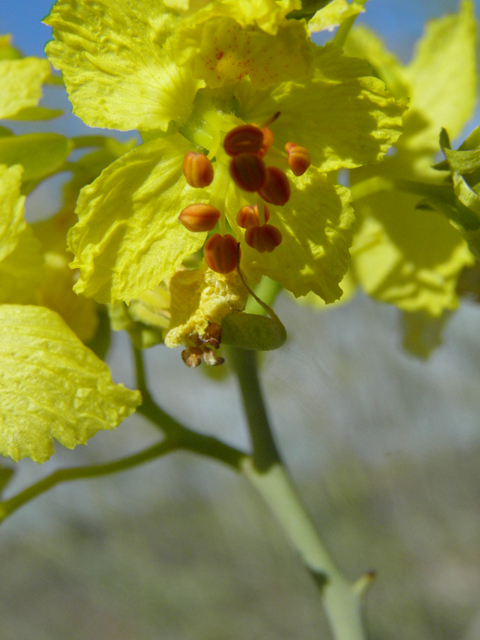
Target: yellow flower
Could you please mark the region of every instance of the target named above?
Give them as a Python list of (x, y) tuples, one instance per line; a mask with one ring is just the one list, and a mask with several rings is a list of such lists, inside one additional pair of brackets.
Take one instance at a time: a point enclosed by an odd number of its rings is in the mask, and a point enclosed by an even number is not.
[[(190, 205), (208, 205), (218, 210), (220, 238), (230, 234), (241, 244), (241, 263), (248, 277), (255, 280), (265, 273), (298, 296), (313, 291), (330, 303), (341, 295), (339, 284), (347, 269), (353, 217), (348, 189), (334, 184), (327, 173), (379, 160), (399, 135), (402, 108), (363, 61), (345, 57), (335, 46), (317, 48), (310, 40), (306, 20), (288, 20), (288, 15), (302, 6), (297, 0), (221, 1), (216, 2), (100, 0), (94, 3), (59, 0), (46, 21), (53, 27), (55, 40), (46, 49), (52, 64), (61, 70), (75, 111), (88, 125), (140, 131), (144, 143), (115, 161), (98, 179), (82, 190), (77, 206), (78, 221), (68, 236), (80, 277), (74, 289), (101, 302), (129, 301), (171, 276), (185, 259), (203, 247), (209, 230), (192, 231), (178, 221), (179, 214)], [(260, 127), (269, 121), (273, 142), (260, 163), (281, 171), (291, 193), (286, 202), (272, 204), (265, 187), (254, 189), (242, 179), (231, 179), (238, 161), (225, 151), (224, 138), (236, 127), (249, 123)], [(186, 154), (202, 153), (212, 161), (214, 176), (212, 183), (193, 187), (182, 170)], [(259, 226), (264, 226), (263, 201), (269, 201), (270, 227), (262, 230), (261, 241), (236, 222), (240, 208), (259, 206)], [(285, 147), (289, 142), (308, 151), (312, 164), (302, 176), (294, 175)], [(273, 238), (275, 246), (260, 253)], [(259, 172), (257, 159), (253, 173)]]

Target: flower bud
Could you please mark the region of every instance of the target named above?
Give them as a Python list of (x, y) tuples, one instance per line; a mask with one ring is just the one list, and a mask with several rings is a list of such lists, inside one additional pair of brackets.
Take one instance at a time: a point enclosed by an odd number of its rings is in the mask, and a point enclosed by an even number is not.
[(241, 188), (246, 191), (253, 192), (257, 191), (263, 187), (266, 181), (267, 175), (267, 171), (263, 160), (257, 155), (253, 153), (241, 153), (232, 158), (230, 165), (230, 174), (235, 183)]
[(288, 178), (282, 170), (276, 167), (267, 167), (266, 172), (267, 176), (265, 185), (261, 188), (258, 191), (261, 197), (269, 203), (282, 206), (286, 204), (290, 198), (291, 190)]
[(247, 229), (245, 235), (245, 240), (247, 244), (256, 250), (261, 253), (268, 252), (272, 252), (282, 241), (282, 235), (279, 229), (272, 225), (266, 224), (259, 227), (252, 226)]
[(183, 209), (179, 216), (179, 220), (189, 231), (196, 232), (202, 232), (209, 231), (214, 229), (221, 215), (220, 211), (211, 205), (198, 203), (190, 205)]
[(260, 151), (264, 142), (264, 135), (261, 130), (256, 125), (246, 124), (235, 127), (227, 133), (224, 140), (224, 147), (227, 154), (232, 157), (242, 153), (256, 153)]
[(204, 248), (204, 254), (206, 262), (210, 268), (218, 273), (226, 274), (234, 270), (237, 265), (237, 250), (238, 244), (236, 238), (230, 234), (223, 235), (215, 234), (206, 241)]
[(207, 156), (201, 153), (197, 153), (190, 151), (185, 155), (183, 163), (183, 170), (187, 183), (191, 186), (197, 188), (203, 188), (210, 185), (212, 183), (214, 176), (214, 171), (212, 163)]
[[(253, 206), (247, 205), (241, 208), (237, 214), (236, 219), (237, 224), (241, 227), (245, 229), (249, 228), (251, 226), (260, 226), (260, 216), (257, 203)], [(265, 223), (270, 219), (270, 213), (267, 206), (264, 204)]]
[(203, 358), (203, 352), (201, 348), (197, 347), (190, 347), (183, 351), (182, 351), (181, 355), (182, 359), (186, 365), (190, 368), (195, 368), (202, 364)]
[(263, 143), (262, 147), (258, 153), (259, 156), (263, 158), (265, 156), (272, 145), (274, 140), (274, 136), (272, 131), (268, 127), (264, 127), (260, 130), (263, 132)]
[(311, 160), (309, 152), (307, 148), (298, 145), (295, 143), (291, 142), (284, 145), (288, 155), (288, 164), (294, 175), (299, 176), (303, 175), (309, 167), (311, 163)]

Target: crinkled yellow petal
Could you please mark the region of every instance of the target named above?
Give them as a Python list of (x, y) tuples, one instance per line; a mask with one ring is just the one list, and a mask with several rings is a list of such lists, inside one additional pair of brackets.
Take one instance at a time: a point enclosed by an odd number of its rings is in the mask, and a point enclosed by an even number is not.
[(125, 154), (112, 164), (91, 184), (82, 189), (77, 204), (78, 223), (69, 231), (68, 242), (75, 259), (71, 266), (80, 270), (79, 280), (73, 289), (101, 302), (129, 301), (147, 289), (151, 289), (171, 275), (184, 258), (198, 250), (205, 241), (206, 233), (191, 233), (178, 220), (179, 213), (189, 204), (208, 202), (208, 189), (193, 189), (187, 185), (182, 168), (184, 155), (192, 147), (181, 135), (176, 134), (164, 139), (158, 139), (140, 146)]
[(332, 0), (328, 5), (316, 12), (312, 19), (309, 21), (308, 26), (310, 32), (317, 32), (325, 30), (331, 31), (346, 19), (357, 15), (366, 10), (360, 4), (354, 3), (350, 3), (345, 0)]
[[(429, 23), (426, 33), (420, 42), (412, 64), (406, 68), (406, 75), (411, 85), (411, 108), (408, 118), (412, 120), (412, 129), (416, 123), (417, 135), (413, 135), (404, 143), (410, 148), (430, 148), (432, 152), (438, 151), (438, 137), (442, 126), (447, 129), (451, 137), (458, 135), (466, 122), (471, 116), (475, 107), (477, 95), (477, 29), (473, 3), (468, 0), (463, 0), (459, 14), (443, 16)], [(424, 126), (419, 130), (418, 123), (423, 121)]]
[[(353, 298), (358, 288), (357, 283), (350, 269), (340, 283), (340, 288), (342, 291), (341, 298), (334, 303), (327, 306), (332, 307), (335, 307), (344, 304)], [(296, 302), (301, 305), (309, 306), (318, 309), (324, 309), (327, 305), (322, 298), (312, 292), (311, 292), (305, 296), (297, 298)]]
[(18, 60), (0, 59), (0, 119), (12, 117), (25, 107), (33, 107), (37, 105), (42, 95), (41, 86), (50, 74), (50, 67), (48, 61), (30, 57)]
[[(289, 172), (292, 189), (291, 198), (285, 207), (269, 207), (271, 215), (269, 223), (281, 230), (283, 241), (272, 253), (259, 253), (242, 241), (242, 252), (241, 265), (248, 276), (259, 277), (263, 274), (280, 283), (297, 297), (305, 295), (312, 291), (330, 303), (340, 298), (342, 294), (339, 284), (347, 271), (349, 258), (349, 248), (352, 238), (351, 228), (354, 218), (348, 189), (331, 183), (324, 175), (311, 168), (303, 177), (296, 178)], [(240, 236), (243, 230), (238, 229), (234, 219), (237, 211), (245, 203), (238, 196), (238, 190), (231, 189), (227, 209), (231, 214), (230, 223)]]
[(236, 270), (226, 275), (215, 272), (204, 266), (201, 270), (180, 270), (170, 279), (171, 306), (171, 321), (168, 330), (165, 334), (165, 344), (169, 347), (178, 347), (190, 336), (194, 334), (202, 335), (210, 322), (220, 324), (223, 318), (234, 310), (240, 311), (244, 309), (248, 296), (248, 292)]
[(347, 55), (366, 59), (372, 66), (375, 70), (376, 74), (384, 81), (389, 91), (397, 98), (404, 97), (409, 97), (410, 93), (409, 81), (407, 80), (405, 68), (396, 56), (388, 50), (383, 42), (378, 35), (366, 27), (362, 25), (360, 26), (355, 26), (350, 33), (344, 46), (344, 50)]
[(201, 24), (213, 17), (233, 18), (243, 27), (254, 25), (266, 32), (275, 35), (279, 27), (285, 23), (285, 16), (292, 11), (300, 9), (302, 5), (301, 0), (216, 0), (212, 1), (198, 0), (165, 0), (165, 5), (185, 14), (184, 23), (189, 19), (191, 25)]
[[(237, 83), (245, 76), (249, 76), (254, 87), (261, 88), (278, 84), (293, 77), (299, 80), (307, 74), (315, 46), (310, 41), (308, 31), (304, 22), (290, 21), (273, 36), (255, 27), (246, 29), (230, 18), (219, 18), (200, 25), (186, 33), (180, 32), (178, 39), (178, 55), (182, 57), (185, 64), (194, 64), (194, 75), (205, 81), (207, 86), (214, 88)], [(192, 60), (186, 60), (187, 49)]]
[(17, 461), (28, 456), (41, 464), (54, 453), (54, 438), (65, 447), (72, 448), (85, 442), (101, 429), (113, 429), (132, 413), (141, 402), (141, 395), (118, 384), (113, 384), (108, 367), (89, 350), (54, 312), (38, 306), (2, 305), (0, 309), (0, 453)]
[(382, 192), (359, 202), (364, 218), (360, 230), (355, 236), (352, 251), (352, 265), (358, 281), (364, 290), (372, 297), (392, 304), (406, 311), (422, 311), (436, 317), (447, 309), (455, 309), (458, 303), (455, 289), (459, 274), (464, 267), (474, 262), (465, 242), (444, 216), (432, 211), (414, 209), (419, 200), (418, 196), (399, 192)]
[(194, 79), (188, 66), (179, 67), (169, 53), (168, 39), (177, 28), (177, 19), (160, 1), (140, 0), (133, 2), (129, 0), (99, 0), (95, 2), (79, 2), (75, 0), (59, 0), (45, 22), (54, 28), (54, 40), (47, 45), (46, 52), (54, 67), (61, 70), (75, 114), (90, 126), (113, 128), (123, 130), (166, 130), (171, 120), (181, 125), (188, 119), (196, 92), (203, 83)]
[(12, 34), (4, 34), (0, 36), (0, 60), (9, 59), (19, 59), (22, 57), (18, 50), (13, 47), (11, 43), (12, 41)]
[(0, 261), (4, 260), (15, 248), (18, 242), (20, 236), (26, 227), (26, 223), (23, 217), (25, 197), (20, 194), (23, 169), (20, 165), (10, 167), (0, 164)]
[(400, 136), (404, 105), (396, 101), (385, 88), (383, 82), (371, 76), (371, 69), (365, 61), (344, 56), (338, 47), (331, 45), (317, 50), (311, 79), (302, 83), (285, 82), (270, 91), (255, 91), (248, 82), (243, 81), (235, 91), (240, 104), (239, 116), (250, 122), (263, 122), (280, 110), (280, 116), (270, 127), (275, 136), (275, 144), (282, 149), (286, 142), (294, 142), (309, 149), (313, 164), (322, 171), (332, 171), (342, 168), (352, 168), (380, 160), (386, 151)]
[(14, 250), (4, 259), (0, 261), (0, 303), (31, 304), (36, 303), (37, 291), (43, 276), (44, 259), (40, 243), (35, 237), (29, 224), (19, 236)]

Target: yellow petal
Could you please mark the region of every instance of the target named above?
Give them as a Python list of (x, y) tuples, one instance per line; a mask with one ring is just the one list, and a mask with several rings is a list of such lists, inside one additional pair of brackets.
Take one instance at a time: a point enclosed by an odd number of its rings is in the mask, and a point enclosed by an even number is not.
[(415, 209), (419, 196), (398, 192), (383, 192), (359, 202), (364, 219), (359, 231), (355, 236), (352, 252), (352, 265), (358, 281), (367, 294), (379, 300), (390, 303), (406, 311), (421, 311), (437, 317), (446, 309), (455, 309), (458, 303), (455, 289), (459, 274), (464, 267), (473, 263), (473, 259), (464, 240), (443, 216), (433, 211)]
[(345, 0), (334, 0), (317, 12), (309, 22), (308, 27), (310, 32), (317, 32), (325, 30), (332, 31), (335, 27), (339, 25), (346, 19), (357, 15), (366, 9), (359, 4), (355, 3), (349, 3)]
[(0, 59), (0, 119), (12, 117), (24, 108), (36, 106), (42, 95), (41, 86), (50, 74), (50, 67), (48, 61), (30, 57), (17, 60)]
[(261, 88), (278, 84), (293, 77), (300, 79), (306, 75), (312, 58), (312, 52), (315, 48), (310, 41), (308, 31), (304, 22), (289, 21), (273, 36), (256, 27), (244, 28), (231, 18), (218, 18), (197, 25), (189, 30), (183, 29), (179, 34), (177, 40), (177, 56), (185, 64), (193, 64), (195, 75), (205, 81), (206, 85), (213, 88), (238, 83), (245, 75), (250, 78), (254, 87)]
[(301, 9), (301, 0), (217, 0), (208, 2), (204, 0), (165, 0), (165, 5), (184, 13), (185, 17), (184, 21), (191, 17), (191, 23), (200, 24), (211, 18), (219, 17), (228, 18), (233, 18), (243, 27), (254, 25), (268, 33), (276, 35), (278, 28), (286, 22), (285, 18), (287, 14), (295, 10)]
[[(425, 34), (420, 42), (412, 64), (405, 71), (411, 87), (411, 106), (409, 117), (417, 127), (417, 136), (413, 131), (407, 147), (428, 147), (433, 152), (438, 151), (438, 138), (441, 127), (446, 128), (452, 138), (459, 134), (463, 126), (473, 113), (477, 97), (477, 25), (472, 2), (463, 0), (459, 14), (444, 16), (429, 23)], [(418, 121), (426, 121), (423, 128), (418, 132)]]
[(280, 110), (280, 116), (271, 126), (278, 148), (292, 141), (309, 149), (313, 164), (322, 171), (332, 171), (342, 168), (352, 168), (380, 160), (389, 147), (397, 140), (401, 132), (402, 115), (405, 106), (394, 99), (380, 80), (371, 76), (371, 69), (365, 61), (343, 56), (341, 50), (333, 45), (317, 49), (311, 80), (300, 82), (285, 82), (270, 91), (257, 91), (247, 82), (242, 82), (235, 91), (240, 104), (239, 116), (249, 122), (263, 122)]
[(37, 291), (43, 276), (44, 259), (39, 241), (35, 237), (29, 224), (19, 236), (14, 250), (4, 259), (0, 263), (0, 304), (8, 303), (23, 304), (32, 304), (36, 302)]
[[(351, 227), (354, 219), (353, 210), (350, 205), (350, 193), (346, 188), (331, 184), (326, 177), (312, 168), (300, 178), (296, 178), (289, 171), (289, 177), (293, 186), (290, 200), (285, 207), (269, 207), (271, 215), (269, 223), (278, 228), (282, 234), (283, 242), (270, 253), (261, 254), (242, 242), (242, 252), (241, 265), (248, 275), (258, 279), (263, 274), (278, 282), (297, 296), (303, 296), (312, 291), (328, 302), (332, 302), (340, 298), (342, 293), (339, 284), (348, 269), (349, 249), (352, 240)], [(233, 218), (239, 208), (229, 205), (228, 210), (232, 212), (231, 226), (240, 232)]]
[(180, 270), (170, 279), (171, 307), (171, 321), (168, 330), (165, 334), (165, 344), (169, 347), (176, 347), (185, 343), (189, 336), (196, 334), (203, 335), (209, 323), (221, 324), (222, 319), (228, 314), (235, 310), (239, 311), (244, 309), (248, 296), (248, 291), (243, 284), (240, 277), (236, 271), (225, 275), (217, 273), (204, 266), (199, 270)]
[(180, 125), (189, 117), (196, 92), (202, 84), (200, 80), (194, 80), (188, 66), (179, 67), (169, 53), (168, 39), (176, 31), (178, 18), (166, 10), (162, 2), (118, 0), (99, 0), (95, 3), (72, 0), (59, 0), (45, 22), (54, 28), (54, 40), (47, 45), (46, 52), (53, 65), (62, 72), (74, 111), (87, 125), (125, 130), (137, 129), (144, 130), (167, 129), (171, 120)]
[(0, 419), (0, 453), (17, 461), (27, 456), (40, 463), (46, 461), (54, 452), (54, 438), (66, 447), (73, 448), (78, 444), (83, 444), (99, 430), (114, 428), (134, 411), (141, 401), (140, 393), (112, 383), (109, 368), (83, 344), (56, 313), (38, 306), (2, 305), (0, 309), (0, 360), (1, 364), (0, 401), (2, 408)]
[(170, 276), (183, 259), (198, 250), (205, 241), (206, 233), (191, 233), (179, 222), (178, 217), (183, 208), (195, 202), (208, 202), (208, 189), (193, 189), (187, 185), (182, 168), (184, 155), (192, 147), (182, 136), (176, 134), (164, 139), (158, 139), (135, 148), (110, 165), (93, 183), (81, 190), (77, 205), (78, 223), (70, 230), (68, 240), (75, 259), (71, 266), (80, 270), (80, 276), (74, 290), (102, 302), (129, 301), (147, 289), (151, 289)]

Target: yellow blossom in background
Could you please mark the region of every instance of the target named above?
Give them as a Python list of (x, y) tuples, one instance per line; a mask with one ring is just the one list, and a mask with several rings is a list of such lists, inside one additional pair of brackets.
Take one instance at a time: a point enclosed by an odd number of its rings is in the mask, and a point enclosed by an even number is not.
[[(416, 208), (422, 198), (422, 192), (415, 193), (412, 182), (442, 184), (444, 176), (431, 168), (439, 149), (439, 137), (442, 126), (447, 129), (451, 137), (457, 136), (473, 113), (476, 101), (477, 81), (477, 33), (472, 1), (464, 1), (458, 14), (443, 17), (431, 22), (418, 46), (412, 62), (405, 67), (389, 52), (374, 34), (363, 28), (354, 28), (347, 42), (347, 52), (367, 58), (395, 96), (409, 98), (409, 109), (404, 119), (405, 132), (396, 144), (396, 152), (375, 169), (361, 168), (352, 172), (351, 178), (358, 224), (352, 248), (352, 275), (365, 292), (376, 299), (393, 304), (405, 311), (437, 316), (457, 306), (456, 285), (460, 272), (474, 261), (466, 243), (446, 218), (436, 211)], [(402, 185), (401, 180), (410, 182)]]

